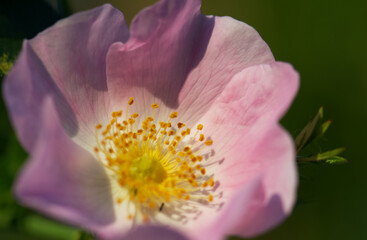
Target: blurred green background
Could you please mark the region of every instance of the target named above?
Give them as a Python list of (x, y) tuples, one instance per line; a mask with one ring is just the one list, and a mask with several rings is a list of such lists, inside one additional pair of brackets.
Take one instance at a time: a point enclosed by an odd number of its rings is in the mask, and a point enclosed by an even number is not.
[[(297, 134), (320, 106), (324, 106), (326, 118), (331, 118), (333, 123), (326, 136), (316, 150), (321, 151), (343, 146), (348, 148), (344, 155), (350, 162), (344, 165), (332, 165), (311, 164), (300, 167), (299, 201), (292, 215), (276, 229), (254, 239), (262, 240), (281, 239), (334, 239), (367, 239), (367, 201), (366, 160), (367, 80), (367, 1), (361, 0), (340, 1), (336, 0), (311, 0), (305, 1), (283, 0), (203, 0), (202, 12), (209, 15), (230, 16), (253, 26), (270, 46), (277, 60), (291, 62), (301, 75), (301, 87), (297, 97), (282, 123), (293, 135)], [(27, 156), (19, 145), (10, 124), (2, 98), (0, 104), (0, 171), (0, 239), (52, 239), (56, 240), (81, 239), (77, 230), (48, 219), (18, 205), (12, 197), (11, 188), (17, 172)], [(109, 2), (122, 11), (129, 22), (140, 9), (155, 2), (151, 0), (116, 0), (112, 1), (82, 0), (61, 1), (51, 0), (47, 3), (40, 0), (6, 0), (0, 2), (0, 58), (5, 52), (12, 61), (20, 49), (22, 39), (31, 38), (37, 33), (61, 18), (75, 12), (87, 9)], [(1, 81), (5, 77), (0, 74)]]

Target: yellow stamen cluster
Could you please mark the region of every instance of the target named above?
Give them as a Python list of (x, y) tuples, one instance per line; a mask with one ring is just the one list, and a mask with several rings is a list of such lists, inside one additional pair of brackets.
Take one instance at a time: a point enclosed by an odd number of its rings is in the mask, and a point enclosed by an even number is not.
[(209, 203), (213, 201), (213, 195), (208, 193), (213, 189), (215, 183), (213, 177), (208, 175), (201, 151), (214, 143), (211, 139), (207, 140), (201, 132), (203, 125), (198, 123), (194, 134), (191, 133), (191, 129), (186, 127), (184, 123), (179, 122), (175, 124), (178, 113), (173, 111), (167, 120), (156, 123), (154, 119), (154, 112), (159, 106), (156, 102), (151, 105), (152, 113), (142, 121), (139, 128), (137, 125), (139, 114), (135, 113), (129, 116), (129, 106), (133, 105), (135, 99), (131, 97), (128, 101), (125, 118), (122, 117), (122, 111), (113, 112), (111, 121), (104, 129), (101, 124), (96, 124), (96, 140), (97, 144), (94, 150), (98, 159), (117, 181), (119, 186), (126, 191), (126, 195), (117, 196), (116, 203), (120, 204), (126, 201), (134, 203), (136, 211), (134, 214), (127, 212), (127, 219), (134, 219), (137, 215), (141, 216), (142, 222), (146, 222), (158, 212), (162, 211), (166, 208), (174, 207), (183, 201), (196, 201)]

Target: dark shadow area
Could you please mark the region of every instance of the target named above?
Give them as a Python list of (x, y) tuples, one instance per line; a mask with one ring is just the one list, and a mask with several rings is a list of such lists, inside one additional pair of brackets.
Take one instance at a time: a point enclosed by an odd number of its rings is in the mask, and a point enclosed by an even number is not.
[(29, 39), (33, 37), (40, 32), (53, 24), (63, 16), (58, 13), (47, 3), (41, 0), (2, 0), (0, 3), (0, 16), (2, 20), (0, 23), (0, 37), (23, 38)]

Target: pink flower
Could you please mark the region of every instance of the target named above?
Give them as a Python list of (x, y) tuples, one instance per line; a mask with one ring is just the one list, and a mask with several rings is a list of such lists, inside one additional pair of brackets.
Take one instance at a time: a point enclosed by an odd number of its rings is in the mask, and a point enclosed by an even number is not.
[(229, 17), (201, 16), (199, 0), (163, 0), (137, 14), (129, 31), (120, 12), (109, 5), (79, 13), (60, 21), (31, 40), (24, 41), (22, 51), (4, 86), (4, 94), (17, 135), (30, 157), (15, 185), (15, 194), (23, 204), (66, 222), (88, 229), (104, 239), (118, 239), (134, 226), (147, 225), (141, 232), (129, 233), (133, 236), (152, 239), (151, 236), (171, 238), (177, 234), (192, 239), (223, 239), (226, 235), (233, 234), (247, 237), (262, 233), (280, 222), (291, 212), (295, 199), (297, 180), (294, 145), (290, 136), (278, 123), (293, 99), (298, 87), (298, 75), (289, 64), (275, 61), (269, 48), (254, 29)]

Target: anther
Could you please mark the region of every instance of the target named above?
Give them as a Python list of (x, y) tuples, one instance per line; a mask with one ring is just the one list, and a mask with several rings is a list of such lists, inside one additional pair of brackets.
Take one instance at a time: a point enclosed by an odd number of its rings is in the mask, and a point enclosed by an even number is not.
[(134, 101), (133, 97), (130, 97), (128, 103), (128, 105), (132, 105), (134, 102)]
[(204, 141), (205, 140), (205, 136), (202, 134), (200, 134), (199, 141)]
[(175, 112), (171, 113), (169, 117), (172, 119), (175, 118), (177, 118), (178, 114), (178, 112)]

